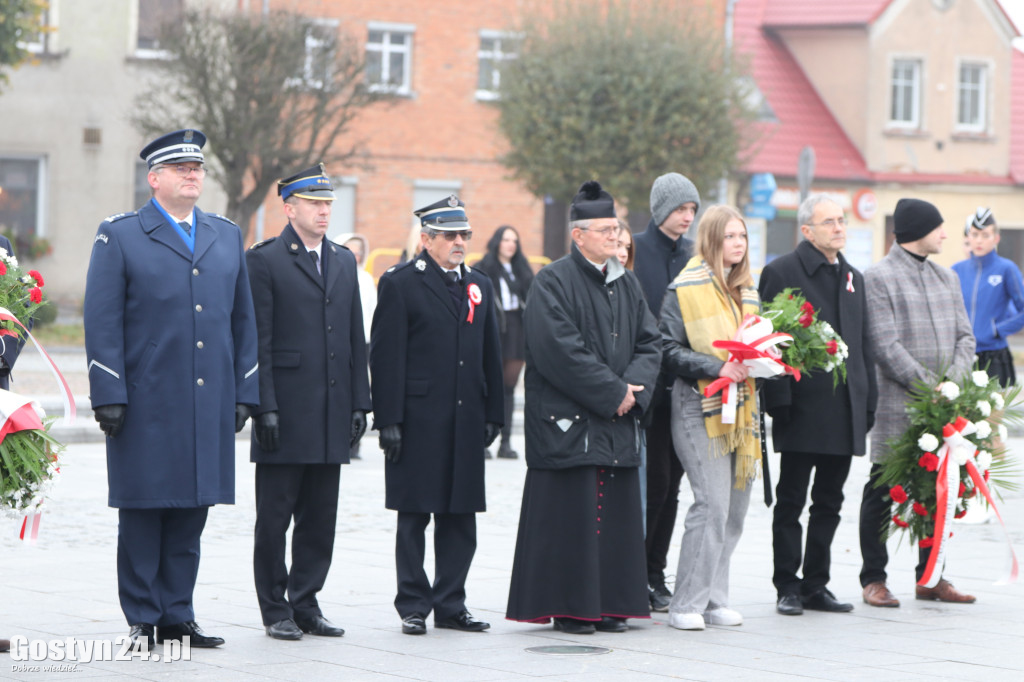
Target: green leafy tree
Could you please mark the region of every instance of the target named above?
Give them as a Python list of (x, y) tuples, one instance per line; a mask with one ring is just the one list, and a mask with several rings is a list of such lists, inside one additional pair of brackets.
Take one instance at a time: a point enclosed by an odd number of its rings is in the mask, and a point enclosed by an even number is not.
[(332, 167), (353, 162), (360, 150), (359, 141), (344, 138), (359, 111), (384, 97), (362, 86), (363, 54), (355, 40), (334, 26), (296, 13), (281, 11), (268, 14), (224, 13), (209, 9), (187, 10), (181, 21), (165, 27), (159, 43), (169, 56), (157, 64), (158, 72), (148, 90), (138, 97), (132, 123), (147, 136), (184, 127), (197, 127), (210, 139), (204, 151), (214, 170), (213, 178), (224, 190), (228, 198), (227, 215), (245, 229), (277, 180), (321, 161)]
[(533, 15), (520, 30), (522, 38), (518, 59), (502, 66), (499, 126), (511, 146), (503, 161), (533, 194), (568, 201), (586, 179), (598, 179), (620, 201), (646, 212), (652, 181), (670, 170), (686, 174), (704, 192), (735, 166), (753, 115), (745, 101), (744, 80), (727, 58), (722, 31), (708, 6), (695, 2), (609, 0), (602, 2), (571, 0), (557, 4), (544, 16)]
[(8, 77), (5, 70), (9, 67), (16, 67), (30, 58), (31, 54), (18, 45), (32, 39), (46, 30), (43, 21), (48, 4), (41, 0), (0, 0), (0, 87), (8, 83)]

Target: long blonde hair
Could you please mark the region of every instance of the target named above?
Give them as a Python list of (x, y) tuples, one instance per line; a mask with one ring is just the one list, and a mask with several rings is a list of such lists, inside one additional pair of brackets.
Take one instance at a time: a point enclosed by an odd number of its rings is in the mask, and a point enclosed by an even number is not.
[(726, 205), (715, 205), (706, 209), (698, 225), (697, 254), (703, 258), (725, 290), (734, 300), (741, 307), (741, 289), (753, 285), (749, 262), (749, 233), (747, 249), (741, 262), (733, 266), (727, 278), (724, 274), (723, 259), (723, 248), (726, 225), (733, 220), (741, 221), (746, 232), (747, 227), (742, 215), (736, 208)]

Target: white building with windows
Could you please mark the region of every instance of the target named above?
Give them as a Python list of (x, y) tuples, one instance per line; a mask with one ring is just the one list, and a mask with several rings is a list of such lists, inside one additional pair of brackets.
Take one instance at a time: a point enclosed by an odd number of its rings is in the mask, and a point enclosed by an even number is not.
[[(184, 0), (49, 0), (46, 22), (50, 29), (28, 46), (34, 59), (10, 72), (10, 82), (0, 95), (0, 229), (10, 234), (20, 259), (29, 261), (45, 275), (47, 295), (61, 302), (78, 302), (83, 296), (90, 252), (97, 227), (106, 216), (136, 209), (150, 198), (145, 164), (137, 155), (146, 142), (129, 123), (134, 98), (145, 89), (153, 60), (166, 58), (157, 39), (161, 23), (181, 14)], [(226, 203), (215, 182), (208, 177), (200, 207), (213, 212), (222, 212)], [(221, 4), (232, 5), (232, 0), (217, 0)]]

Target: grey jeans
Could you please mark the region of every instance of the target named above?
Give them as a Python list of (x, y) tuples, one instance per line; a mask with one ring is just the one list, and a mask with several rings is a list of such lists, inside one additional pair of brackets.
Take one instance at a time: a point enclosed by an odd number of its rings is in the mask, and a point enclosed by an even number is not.
[(676, 575), (675, 591), (668, 611), (676, 613), (702, 613), (708, 610), (727, 606), (729, 569), (731, 557), (742, 533), (744, 520), (748, 509), (752, 485), (740, 490), (735, 488), (735, 453), (713, 457), (710, 452), (709, 441), (701, 410), (701, 399), (692, 383), (678, 378), (672, 394), (672, 432), (674, 447), (685, 471), (695, 499), (687, 512)]

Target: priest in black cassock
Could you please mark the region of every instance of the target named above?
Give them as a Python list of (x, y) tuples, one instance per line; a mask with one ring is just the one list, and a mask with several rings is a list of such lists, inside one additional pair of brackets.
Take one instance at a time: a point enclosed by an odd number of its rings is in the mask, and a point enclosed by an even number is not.
[(647, 579), (638, 471), (641, 430), (638, 420), (650, 402), (661, 359), (661, 338), (636, 276), (617, 261), (618, 226), (613, 198), (595, 181), (585, 183), (574, 199), (570, 213), (571, 253), (539, 271), (531, 289), (524, 316), (526, 343), (525, 420), (527, 472), (506, 618), (535, 624), (553, 621), (555, 629), (574, 634), (626, 631), (626, 618), (649, 618)]

